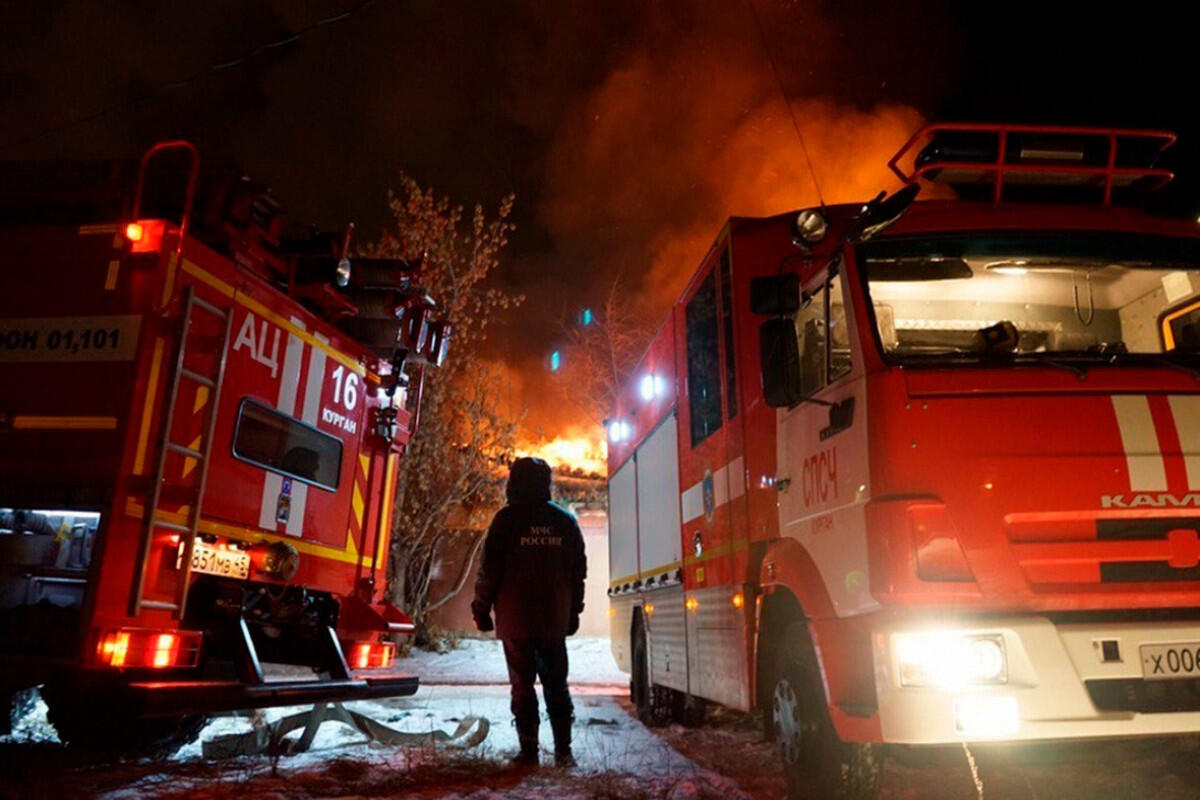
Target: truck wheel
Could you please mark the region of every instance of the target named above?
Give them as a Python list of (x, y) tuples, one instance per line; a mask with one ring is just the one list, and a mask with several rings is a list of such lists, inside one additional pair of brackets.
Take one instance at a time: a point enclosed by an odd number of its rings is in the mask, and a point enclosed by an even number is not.
[(707, 709), (707, 701), (700, 697), (682, 692), (674, 692), (672, 700), (672, 719), (684, 727), (693, 728), (701, 726), (705, 720)]
[(47, 706), (47, 716), (62, 742), (72, 748), (111, 755), (150, 756), (168, 755), (197, 738), (208, 720), (201, 714), (174, 717), (140, 718), (131, 716), (99, 698), (82, 696), (63, 685), (47, 684), (41, 692)]
[(640, 721), (651, 727), (658, 727), (671, 722), (673, 693), (671, 689), (655, 685), (651, 681), (647, 637), (644, 629), (639, 623), (635, 628), (631, 651), (632, 658), (631, 699), (635, 706)]
[(841, 742), (829, 716), (819, 666), (805, 623), (795, 623), (785, 630), (772, 698), (772, 726), (775, 731), (790, 798), (794, 800), (876, 800), (880, 791), (881, 761), (876, 748), (869, 744)]

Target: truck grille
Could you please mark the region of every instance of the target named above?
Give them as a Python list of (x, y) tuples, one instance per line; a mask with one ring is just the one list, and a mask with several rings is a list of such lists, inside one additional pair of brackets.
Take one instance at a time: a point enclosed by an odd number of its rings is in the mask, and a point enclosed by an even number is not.
[(1086, 680), (1085, 686), (1094, 705), (1100, 711), (1120, 711), (1146, 713), (1163, 713), (1200, 711), (1200, 679), (1182, 679), (1149, 681), (1135, 678)]
[(1027, 579), (1034, 585), (1200, 582), (1200, 517), (1110, 518), (1085, 518), (1034, 514), (1012, 516), (1005, 521), (1015, 555)]

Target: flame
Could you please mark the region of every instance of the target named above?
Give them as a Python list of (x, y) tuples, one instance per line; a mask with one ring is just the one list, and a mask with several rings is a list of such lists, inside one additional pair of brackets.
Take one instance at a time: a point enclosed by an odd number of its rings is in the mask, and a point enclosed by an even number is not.
[(537, 441), (526, 441), (516, 448), (515, 455), (519, 457), (531, 456), (541, 458), (546, 461), (557, 471), (577, 471), (589, 475), (605, 475), (607, 468), (607, 456), (606, 443), (602, 431), (592, 432), (588, 429), (580, 428), (572, 428), (568, 435)]

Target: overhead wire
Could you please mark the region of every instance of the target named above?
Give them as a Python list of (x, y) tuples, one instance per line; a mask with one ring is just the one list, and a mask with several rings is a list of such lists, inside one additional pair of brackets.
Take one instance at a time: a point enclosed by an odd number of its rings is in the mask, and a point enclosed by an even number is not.
[(799, 141), (821, 208), (825, 208), (826, 205), (810, 154), (796, 116), (795, 111), (786, 90), (784, 82), (775, 57), (768, 40), (764, 26), (755, 6), (754, 0), (746, 0), (760, 36), (762, 45), (776, 80), (781, 95), (789, 114), (796, 135)]
[(66, 122), (45, 127), (27, 136), (0, 144), (0, 151), (9, 150), (74, 129), (117, 112), (127, 110), (149, 101), (166, 92), (180, 89), (196, 83), (210, 76), (246, 63), (269, 51), (294, 43), (320, 28), (347, 20), (379, 0), (363, 0), (357, 4), (337, 14), (319, 19), (297, 30), (284, 38), (257, 46), (237, 58), (212, 64), (188, 77), (165, 83), (129, 100), (120, 102)]

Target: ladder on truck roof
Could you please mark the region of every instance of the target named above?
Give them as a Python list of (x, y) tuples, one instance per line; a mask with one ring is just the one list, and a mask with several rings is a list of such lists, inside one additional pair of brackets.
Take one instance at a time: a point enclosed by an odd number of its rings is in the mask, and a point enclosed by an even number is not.
[[(144, 609), (157, 609), (171, 611), (176, 619), (182, 619), (185, 609), (187, 592), (192, 569), (192, 558), (205, 488), (220, 395), (226, 367), (227, 349), (233, 318), (232, 309), (222, 309), (196, 296), (194, 287), (189, 286), (184, 288), (184, 306), (174, 367), (160, 437), (158, 456), (149, 503), (145, 511), (138, 558), (135, 566), (134, 585), (129, 610), (130, 616), (136, 616)], [(178, 534), (182, 545), (182, 552), (177, 566), (178, 578), (173, 601), (144, 599), (146, 575), (157, 530), (168, 530)], [(196, 461), (197, 474), (194, 500), (189, 503), (185, 524), (163, 518), (161, 508), (168, 456), (171, 452)], [(199, 450), (171, 439), (180, 385), (185, 379), (208, 389), (211, 397), (202, 426), (203, 432)], [(215, 375), (203, 375), (188, 368), (185, 359), (189, 332), (196, 310), (218, 317), (223, 322)]]

